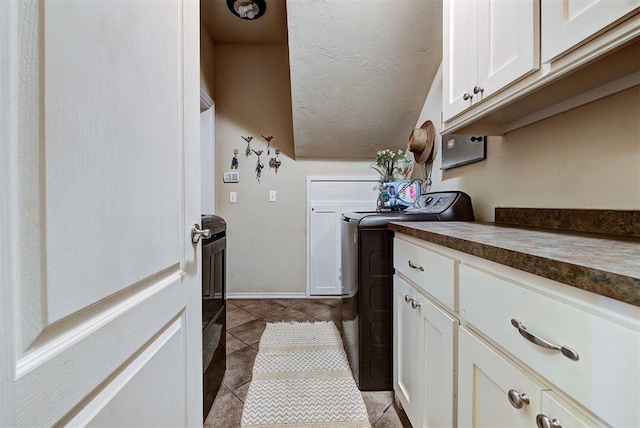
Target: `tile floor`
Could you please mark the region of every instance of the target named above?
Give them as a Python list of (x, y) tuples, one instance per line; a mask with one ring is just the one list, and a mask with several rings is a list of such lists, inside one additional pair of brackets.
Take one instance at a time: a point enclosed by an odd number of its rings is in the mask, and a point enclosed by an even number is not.
[[(204, 428), (226, 428), (239, 427), (241, 418), (244, 399), (247, 393), (252, 374), (252, 368), (257, 353), (259, 341), (267, 322), (290, 321), (333, 321), (340, 330), (340, 299), (244, 299), (244, 300), (227, 300), (227, 366), (222, 385), (211, 410), (204, 424)], [(411, 426), (403, 412), (397, 410), (393, 404), (393, 395), (391, 391), (362, 392), (372, 427), (379, 428), (398, 428)]]

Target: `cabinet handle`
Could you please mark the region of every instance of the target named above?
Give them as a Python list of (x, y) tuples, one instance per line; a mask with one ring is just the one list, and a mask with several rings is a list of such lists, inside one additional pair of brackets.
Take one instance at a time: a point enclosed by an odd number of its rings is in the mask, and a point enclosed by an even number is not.
[(413, 300), (409, 295), (405, 295), (404, 298), (405, 302), (408, 303)]
[(510, 403), (513, 407), (517, 409), (521, 409), (524, 404), (529, 405), (530, 401), (528, 395), (524, 393), (520, 393), (513, 389), (508, 390), (508, 398)]
[(484, 88), (480, 87), (476, 85), (473, 90), (474, 95), (475, 94), (482, 93), (484, 92)]
[(535, 344), (544, 348), (554, 350), (560, 351), (563, 355), (573, 360), (577, 361), (579, 357), (578, 353), (572, 349), (565, 346), (560, 346), (547, 341), (527, 331), (525, 326), (518, 320), (514, 318), (515, 319), (511, 319), (511, 323), (518, 331), (522, 337)]
[(473, 97), (473, 95), (471, 95), (468, 93), (464, 93), (463, 98), (463, 100), (467, 101), (468, 100), (472, 99)]
[(536, 423), (538, 428), (562, 428), (562, 426), (561, 422), (557, 419), (551, 419), (547, 416), (543, 414), (538, 414), (536, 418)]
[(411, 299), (411, 305), (412, 309), (416, 309), (421, 307), (421, 303), (418, 302), (413, 299)]
[(424, 272), (424, 268), (421, 266), (413, 264), (409, 259), (408, 263), (409, 267), (415, 269), (417, 269)]

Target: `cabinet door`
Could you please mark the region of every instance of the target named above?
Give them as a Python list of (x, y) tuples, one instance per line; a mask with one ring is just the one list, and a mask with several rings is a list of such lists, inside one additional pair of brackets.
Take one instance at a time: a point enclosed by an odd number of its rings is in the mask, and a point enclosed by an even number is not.
[(477, 28), (478, 57), (477, 70), (477, 80), (471, 88), (477, 87), (474, 102), (475, 102), (502, 89), (539, 68), (539, 0), (479, 0), (477, 6), (478, 11)]
[(422, 382), (415, 370), (419, 365), (416, 342), (417, 336), (417, 319), (416, 312), (406, 300), (415, 297), (415, 291), (403, 280), (395, 274), (394, 279), (394, 354), (393, 358), (394, 364), (394, 390), (407, 415), (414, 426), (418, 426), (416, 421), (421, 422), (419, 405), (420, 400), (417, 396)]
[(596, 422), (575, 407), (567, 403), (552, 391), (544, 391), (541, 400), (541, 409), (540, 414), (535, 418), (545, 419), (550, 422), (557, 421), (561, 426), (566, 428), (573, 427), (586, 428), (590, 427), (605, 426)]
[[(416, 294), (415, 301), (418, 325), (417, 338), (419, 368), (416, 370), (421, 380), (421, 390), (417, 395), (421, 401), (418, 406), (421, 410), (423, 427), (454, 427), (454, 404), (456, 400), (454, 393), (454, 345), (457, 332), (458, 321), (436, 306), (423, 296)], [(412, 421), (414, 427), (420, 426)]]
[(471, 106), (472, 102), (473, 89), (476, 84), (477, 76), (477, 43), (476, 39), (477, 29), (477, 2), (473, 0), (445, 0), (443, 6), (443, 118), (445, 122)]
[[(542, 387), (538, 385), (505, 357), (461, 326), (459, 332), (458, 387), (458, 426), (463, 427), (503, 427), (507, 428), (535, 426), (535, 419), (540, 409)], [(520, 395), (526, 394), (528, 403), (523, 402), (521, 408), (517, 408), (512, 405), (508, 395), (511, 390)]]
[(341, 258), (340, 235), (341, 231), (340, 227), (341, 209), (340, 204), (315, 204), (310, 206), (309, 227), (309, 290), (312, 295), (341, 295), (340, 270)]
[(640, 6), (640, 0), (542, 0), (542, 63), (547, 62), (571, 49), (625, 16), (636, 11)]

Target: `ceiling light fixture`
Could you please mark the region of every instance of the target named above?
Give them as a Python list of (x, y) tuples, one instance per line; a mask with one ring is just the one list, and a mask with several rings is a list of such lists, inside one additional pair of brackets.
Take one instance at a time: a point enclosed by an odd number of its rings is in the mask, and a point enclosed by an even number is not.
[(233, 14), (242, 19), (249, 20), (254, 20), (260, 17), (265, 13), (266, 9), (266, 4), (265, 0), (227, 0), (227, 5), (229, 9)]

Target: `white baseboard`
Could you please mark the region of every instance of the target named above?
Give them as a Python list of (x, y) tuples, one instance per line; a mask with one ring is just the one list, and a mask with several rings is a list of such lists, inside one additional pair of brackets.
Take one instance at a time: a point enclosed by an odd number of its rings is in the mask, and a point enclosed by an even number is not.
[(253, 293), (244, 293), (227, 293), (226, 298), (229, 299), (308, 299), (324, 299), (339, 298), (342, 296), (308, 296), (305, 292), (291, 293), (279, 293), (275, 292)]

